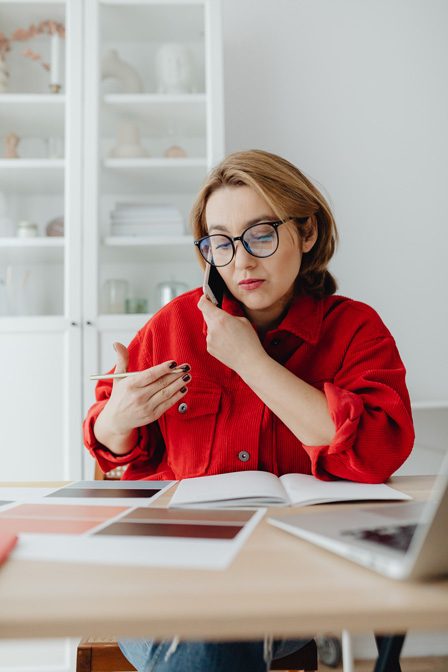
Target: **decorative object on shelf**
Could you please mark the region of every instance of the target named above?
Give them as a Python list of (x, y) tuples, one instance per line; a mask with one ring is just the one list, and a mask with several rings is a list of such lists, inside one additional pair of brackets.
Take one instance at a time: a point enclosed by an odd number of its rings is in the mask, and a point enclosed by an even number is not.
[(0, 33), (0, 93), (5, 93), (8, 89), (9, 75), (9, 71), (7, 66), (5, 57), (1, 54), (1, 47), (2, 33)]
[(22, 266), (9, 265), (6, 269), (5, 279), (6, 299), (6, 306), (7, 314), (14, 316), (23, 315), (31, 315), (39, 312), (39, 303), (36, 299), (36, 295), (31, 276), (32, 274), (29, 268)]
[(126, 305), (126, 300), (129, 294), (129, 284), (127, 280), (115, 278), (106, 280), (103, 287), (104, 309), (106, 313), (119, 314), (125, 313)]
[(152, 236), (168, 236), (183, 235), (184, 231), (183, 216), (175, 205), (165, 204), (133, 203), (117, 203), (114, 209), (111, 213), (111, 236), (139, 236), (143, 237)]
[(179, 43), (165, 43), (159, 47), (156, 53), (156, 70), (158, 86), (158, 92), (168, 94), (179, 94), (190, 93), (193, 91), (194, 77), (194, 65), (191, 51), (186, 45)]
[(13, 228), (13, 223), (11, 218), (7, 214), (7, 206), (5, 194), (2, 192), (0, 192), (0, 237), (6, 237), (12, 234)]
[(39, 35), (47, 35), (51, 36), (51, 55), (50, 64), (44, 61), (41, 54), (28, 48), (22, 52), (22, 55), (36, 62), (40, 62), (42, 67), (50, 73), (50, 91), (53, 93), (59, 93), (61, 87), (59, 65), (59, 51), (60, 39), (65, 37), (65, 26), (57, 21), (51, 20), (45, 20), (37, 24), (33, 24), (27, 29), (18, 28), (9, 38), (0, 32), (0, 55), (2, 55), (4, 60), (5, 54), (10, 51), (12, 42), (24, 42), (30, 40)]
[(50, 78), (50, 91), (53, 93), (59, 93), (61, 88), (60, 79), (60, 35), (56, 31), (51, 34), (51, 55)]
[(111, 49), (104, 54), (101, 64), (101, 73), (102, 81), (111, 78), (118, 81), (119, 85), (119, 93), (139, 93), (143, 91), (143, 85), (140, 77), (136, 70), (129, 64), (121, 59), (116, 49)]
[(54, 137), (50, 137), (45, 140), (46, 146), (46, 154), (47, 158), (52, 159), (59, 159), (64, 157), (63, 138), (55, 136)]
[(20, 137), (16, 134), (12, 132), (5, 136), (5, 158), (10, 159), (15, 159), (19, 157), (17, 150), (18, 145), (20, 141)]
[(46, 235), (50, 237), (64, 237), (64, 216), (59, 216), (49, 221), (46, 226)]
[(134, 123), (130, 121), (122, 121), (117, 130), (116, 144), (109, 153), (109, 156), (115, 158), (125, 158), (148, 157), (149, 155), (145, 148), (140, 144), (140, 134), (138, 126)]
[(17, 223), (17, 236), (20, 238), (33, 238), (38, 236), (39, 232), (38, 225), (34, 223), (27, 220), (23, 220)]
[(188, 287), (185, 283), (172, 280), (168, 281), (165, 281), (158, 284), (156, 290), (156, 302), (159, 307), (163, 307), (173, 299), (188, 290)]
[(148, 313), (148, 301), (143, 298), (128, 298), (125, 302), (125, 307), (126, 313), (131, 314), (137, 314)]
[(164, 157), (169, 158), (184, 158), (188, 156), (186, 150), (181, 147), (182, 146), (176, 145), (172, 145), (166, 149), (164, 153)]

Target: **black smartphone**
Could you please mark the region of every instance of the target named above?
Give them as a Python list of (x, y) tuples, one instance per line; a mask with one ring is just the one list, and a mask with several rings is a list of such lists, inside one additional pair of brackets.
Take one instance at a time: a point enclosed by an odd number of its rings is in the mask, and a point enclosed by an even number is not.
[(206, 264), (204, 275), (203, 287), (203, 291), (207, 298), (218, 307), (221, 308), (223, 296), (226, 286), (216, 267), (209, 264)]

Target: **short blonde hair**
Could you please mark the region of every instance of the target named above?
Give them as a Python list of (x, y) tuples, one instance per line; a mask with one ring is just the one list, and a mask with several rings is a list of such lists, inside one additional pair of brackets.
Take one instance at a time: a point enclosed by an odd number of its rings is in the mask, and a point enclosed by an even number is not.
[[(335, 221), (327, 201), (321, 193), (299, 169), (282, 157), (262, 150), (249, 150), (230, 154), (211, 171), (196, 199), (191, 211), (191, 226), (195, 240), (208, 234), (205, 213), (208, 200), (213, 192), (224, 186), (249, 186), (264, 198), (279, 219), (283, 220), (294, 219), (300, 239), (306, 238), (313, 223), (317, 226), (317, 240), (310, 252), (304, 254), (298, 278), (298, 290), (317, 296), (325, 296), (333, 294), (337, 288), (336, 281), (329, 271), (327, 267), (336, 247), (338, 235)], [(203, 266), (205, 261), (200, 257)]]

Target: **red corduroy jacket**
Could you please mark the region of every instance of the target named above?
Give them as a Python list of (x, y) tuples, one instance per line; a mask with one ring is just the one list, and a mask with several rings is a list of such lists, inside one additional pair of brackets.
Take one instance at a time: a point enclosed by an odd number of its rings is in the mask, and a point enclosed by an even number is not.
[[(279, 327), (266, 333), (262, 340), (266, 352), (297, 376), (325, 393), (330, 413), (337, 431), (330, 445), (311, 446), (302, 444), (239, 377), (207, 352), (203, 317), (196, 305), (203, 291), (198, 288), (175, 299), (153, 316), (137, 334), (129, 346), (129, 371), (142, 370), (167, 360), (190, 364), (192, 377), (188, 394), (156, 422), (140, 429), (138, 445), (124, 456), (116, 456), (96, 441), (93, 430), (94, 422), (111, 394), (111, 381), (99, 381), (96, 390), (97, 402), (91, 407), (84, 423), (85, 444), (105, 472), (123, 464), (129, 465), (124, 475), (125, 479), (175, 479), (243, 470), (261, 469), (280, 475), (287, 473), (311, 473), (322, 479), (340, 478), (364, 482), (383, 482), (402, 464), (412, 449), (414, 434), (409, 397), (405, 383), (405, 370), (392, 336), (375, 311), (365, 304), (339, 296), (317, 299), (301, 296), (296, 298)], [(242, 306), (231, 297), (224, 297), (223, 309), (234, 315), (243, 315)]]

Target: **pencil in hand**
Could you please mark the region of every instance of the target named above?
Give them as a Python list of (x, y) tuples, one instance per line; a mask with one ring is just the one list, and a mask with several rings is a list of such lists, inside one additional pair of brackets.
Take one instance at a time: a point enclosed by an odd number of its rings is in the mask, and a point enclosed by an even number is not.
[[(143, 372), (141, 371), (133, 371), (131, 372), (116, 373), (100, 374), (90, 375), (89, 378), (91, 380), (108, 380), (121, 379), (137, 375)], [(185, 371), (184, 367), (176, 367), (171, 370), (170, 373), (180, 373)]]

